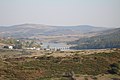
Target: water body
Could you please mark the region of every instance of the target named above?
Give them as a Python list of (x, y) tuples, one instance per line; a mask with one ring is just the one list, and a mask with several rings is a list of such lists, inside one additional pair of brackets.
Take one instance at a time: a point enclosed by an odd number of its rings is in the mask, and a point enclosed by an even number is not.
[(49, 42), (51, 43), (45, 42), (43, 44), (43, 48), (48, 48), (49, 47), (51, 49), (58, 49), (65, 50), (69, 50), (69, 48), (70, 46), (65, 43), (53, 43)]

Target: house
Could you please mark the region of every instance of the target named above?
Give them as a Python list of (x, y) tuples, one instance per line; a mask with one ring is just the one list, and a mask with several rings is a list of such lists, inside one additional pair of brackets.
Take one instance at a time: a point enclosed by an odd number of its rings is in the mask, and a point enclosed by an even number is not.
[(9, 49), (13, 49), (13, 46), (8, 46)]
[(10, 45), (4, 45), (3, 48), (8, 49), (14, 49), (14, 46)]

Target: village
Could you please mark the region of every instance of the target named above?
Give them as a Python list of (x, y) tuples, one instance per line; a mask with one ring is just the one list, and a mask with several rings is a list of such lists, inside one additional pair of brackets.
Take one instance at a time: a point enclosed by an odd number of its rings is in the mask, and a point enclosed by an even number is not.
[(53, 51), (64, 51), (69, 50), (69, 46), (64, 45), (59, 43), (52, 43), (44, 42), (44, 43), (33, 40), (21, 40), (9, 38), (7, 39), (3, 39), (3, 43), (0, 43), (0, 48), (3, 49), (19, 49), (34, 50), (38, 50)]

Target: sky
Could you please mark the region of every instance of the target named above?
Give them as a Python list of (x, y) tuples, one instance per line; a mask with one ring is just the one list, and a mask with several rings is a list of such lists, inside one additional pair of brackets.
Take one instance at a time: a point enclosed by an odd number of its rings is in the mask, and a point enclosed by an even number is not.
[(120, 0), (0, 0), (0, 26), (4, 26), (20, 24), (28, 23), (39, 24), (53, 25), (60, 26), (65, 26), (82, 25), (91, 25), (101, 27), (120, 27)]

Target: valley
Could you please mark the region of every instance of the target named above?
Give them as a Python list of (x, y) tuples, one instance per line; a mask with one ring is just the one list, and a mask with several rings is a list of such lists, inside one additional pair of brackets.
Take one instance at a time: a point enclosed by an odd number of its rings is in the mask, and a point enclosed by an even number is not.
[(120, 80), (120, 0), (0, 0), (0, 80)]
[(0, 27), (0, 80), (120, 80), (120, 28), (108, 28), (96, 27), (87, 25), (73, 26), (52, 26), (37, 24), (20, 24), (22, 25), (17, 25), (5, 27)]
[[(19, 38), (17, 39), (22, 38), (26, 38), (35, 39), (33, 38), (40, 39), (42, 41), (52, 42), (57, 41), (63, 42), (76, 40), (83, 37), (88, 37), (92, 36), (97, 35), (97, 33), (98, 31), (107, 30), (107, 28), (100, 27), (96, 27), (88, 25), (84, 25), (72, 26), (52, 26), (48, 25), (36, 24), (18, 24), (20, 25), (6, 26), (8, 27), (4, 26), (1, 26), (0, 29), (0, 35), (3, 37), (8, 37)], [(90, 34), (87, 34), (88, 33)]]

